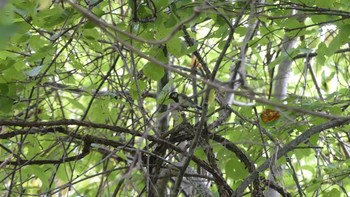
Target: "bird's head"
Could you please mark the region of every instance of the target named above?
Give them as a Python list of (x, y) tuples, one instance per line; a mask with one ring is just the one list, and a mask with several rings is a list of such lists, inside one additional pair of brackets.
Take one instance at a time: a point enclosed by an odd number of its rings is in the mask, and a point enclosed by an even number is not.
[(171, 92), (169, 96), (169, 98), (175, 101), (175, 102), (179, 102), (179, 100), (178, 96), (179, 96), (177, 92)]

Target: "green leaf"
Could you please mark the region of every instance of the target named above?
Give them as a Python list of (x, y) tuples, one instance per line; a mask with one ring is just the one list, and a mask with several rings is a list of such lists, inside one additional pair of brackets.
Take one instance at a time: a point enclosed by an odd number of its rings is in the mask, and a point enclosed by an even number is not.
[(109, 117), (109, 110), (107, 101), (103, 100), (96, 100), (93, 104), (90, 111), (94, 113), (89, 113), (89, 119), (92, 121), (100, 123), (105, 123), (106, 121)]
[(17, 1), (12, 1), (12, 3), (18, 12), (23, 16), (29, 16), (37, 13), (37, 4), (32, 1), (20, 0), (15, 0)]
[[(18, 58), (18, 55), (8, 51), (0, 51), (0, 60), (12, 61), (12, 65), (15, 62), (17, 61), (13, 60)], [(3, 69), (4, 69), (4, 65), (2, 62), (0, 65), (0, 70)]]
[(0, 23), (0, 50), (4, 49), (4, 45), (5, 47), (10, 37), (11, 36), (16, 33), (17, 29), (18, 28), (14, 25), (1, 25)]
[(26, 144), (25, 148), (24, 149), (24, 154), (29, 158), (34, 157), (39, 153), (42, 151), (42, 147), (38, 145), (38, 141), (39, 142), (37, 137), (33, 135), (28, 135), (30, 136), (27, 136), (26, 140), (29, 140), (27, 141), (31, 143)]
[(83, 36), (89, 40), (97, 40), (99, 38), (99, 34), (101, 34), (96, 30), (98, 29), (93, 28), (95, 29), (84, 29), (83, 35), (85, 35)]
[(349, 30), (350, 32), (350, 24), (346, 24), (344, 25), (339, 28), (340, 39), (342, 43), (347, 43), (349, 40), (350, 34)]
[[(326, 58), (325, 60), (325, 56), (329, 56), (330, 54), (328, 48), (324, 42), (322, 42), (318, 45), (317, 52), (318, 54), (316, 58), (317, 62), (316, 66), (317, 65), (324, 65)], [(320, 69), (318, 68), (316, 68), (316, 71)]]
[(75, 99), (69, 97), (65, 97), (73, 107), (79, 109), (83, 111), (87, 109), (86, 108), (82, 103), (82, 102)]
[(142, 80), (138, 80), (137, 83), (134, 81), (131, 82), (129, 86), (131, 91), (130, 91), (132, 99), (136, 100), (138, 97), (138, 90), (141, 94), (147, 87), (147, 82)]
[(25, 76), (22, 71), (19, 71), (13, 66), (7, 69), (2, 72), (2, 79), (6, 81), (7, 82), (17, 80), (24, 80), (25, 78)]
[(34, 35), (35, 36), (31, 36), (29, 40), (29, 44), (32, 50), (34, 50), (36, 52), (42, 48), (44, 46), (46, 46), (50, 44), (50, 42), (49, 41), (44, 39), (40, 36)]
[[(287, 29), (294, 29), (300, 27), (302, 25), (298, 20), (297, 18), (293, 17), (287, 19), (282, 23), (282, 27), (283, 26)], [(295, 32), (291, 32), (294, 33), (295, 35)]]
[(171, 29), (172, 27), (173, 29), (174, 25), (175, 27), (178, 21), (174, 14), (172, 14), (168, 17), (167, 18), (167, 19), (164, 24), (164, 27), (167, 28)]
[(185, 54), (191, 54), (195, 51), (196, 51), (198, 47), (198, 43), (197, 43), (192, 46), (184, 50), (183, 54), (187, 55)]
[(321, 196), (325, 197), (329, 197), (342, 196), (340, 191), (338, 190), (340, 189), (333, 188), (332, 190), (328, 191), (323, 191), (321, 194)]
[(339, 28), (339, 33), (335, 36), (330, 44), (329, 43), (328, 50), (328, 55), (332, 55), (333, 54), (338, 50), (339, 50), (342, 45), (348, 42), (350, 34), (350, 25), (348, 24), (347, 24), (340, 27)]
[(254, 116), (253, 111), (251, 107), (242, 107), (239, 111), (240, 114), (245, 117), (249, 118), (253, 116)]
[(206, 154), (203, 149), (198, 147), (198, 148), (195, 149), (194, 155), (200, 159), (202, 159), (202, 160), (206, 158)]
[(174, 37), (167, 42), (167, 46), (168, 52), (175, 56), (175, 57), (179, 57), (178, 58), (186, 54), (184, 53), (186, 49), (182, 40), (183, 39), (180, 39), (179, 35), (176, 34)]
[(127, 161), (128, 159), (126, 155), (125, 155), (123, 151), (119, 151), (115, 154), (118, 156), (123, 159)]
[(311, 155), (312, 153), (312, 149), (308, 149), (302, 148), (300, 149), (295, 149), (293, 152), (295, 156), (298, 160), (302, 160), (302, 159)]
[(279, 64), (283, 61), (289, 58), (289, 55), (285, 53), (279, 56), (268, 65), (269, 69), (271, 69), (275, 67), (275, 66)]
[(10, 98), (6, 96), (0, 95), (0, 111), (4, 112), (5, 113), (10, 113), (12, 109), (13, 103), (13, 99)]
[(72, 8), (67, 8), (63, 10), (62, 9), (58, 7), (55, 7), (51, 9), (46, 9), (41, 11), (34, 17), (33, 18), (33, 24), (39, 26), (46, 28), (50, 30), (54, 29), (56, 26), (61, 24), (64, 22), (69, 24), (68, 21), (71, 21), (75, 19), (74, 14), (75, 10)]
[(320, 23), (325, 21), (329, 21), (330, 20), (330, 16), (324, 15), (314, 15), (316, 16), (312, 16), (310, 17), (313, 23), (315, 24)]
[(137, 13), (138, 18), (142, 19), (151, 18), (153, 17), (153, 11), (148, 7), (149, 6), (145, 4), (141, 4), (138, 6)]
[(239, 180), (243, 179), (247, 174), (248, 176), (248, 172), (246, 168), (243, 163), (238, 160), (237, 158), (233, 158), (228, 161), (225, 166), (225, 171), (228, 177), (235, 180)]
[(334, 0), (316, 0), (315, 3), (316, 6), (322, 8), (332, 8), (332, 6), (334, 2)]
[(10, 3), (5, 3), (5, 6), (0, 9), (0, 30), (3, 30), (2, 27), (7, 26), (12, 24), (14, 20), (14, 6)]
[(334, 37), (330, 44), (329, 43), (327, 55), (329, 56), (333, 55), (336, 51), (340, 49), (341, 44), (342, 46), (341, 36), (343, 35), (339, 34), (338, 35)]
[(152, 79), (153, 80), (158, 81), (163, 77), (165, 72), (164, 73), (164, 68), (149, 62), (150, 63), (148, 63), (144, 66), (143, 71), (145, 75), (146, 76)]
[(158, 94), (157, 99), (157, 104), (164, 104), (166, 105), (172, 103), (172, 100), (168, 98), (169, 94), (169, 93), (171, 90), (173, 86), (173, 83), (171, 79), (162, 89)]
[[(34, 177), (38, 178), (41, 182), (41, 187), (36, 189), (39, 190), (35, 192), (40, 193), (40, 190), (45, 191), (47, 190), (50, 185), (50, 173), (47, 173), (47, 166), (43, 167), (44, 166), (36, 166), (38, 165), (34, 166), (29, 166), (25, 168), (25, 171), (30, 173), (28, 177), (32, 177), (34, 174)], [(34, 189), (29, 187), (28, 189), (32, 190)]]
[(4, 83), (0, 83), (0, 95), (7, 95), (9, 91), (9, 89), (8, 85)]
[(170, 4), (169, 0), (158, 0), (155, 6), (157, 7), (157, 10), (160, 10), (165, 7), (169, 5)]
[(319, 137), (319, 133), (312, 135), (309, 139), (310, 144), (314, 145), (312, 146), (317, 146), (318, 144)]

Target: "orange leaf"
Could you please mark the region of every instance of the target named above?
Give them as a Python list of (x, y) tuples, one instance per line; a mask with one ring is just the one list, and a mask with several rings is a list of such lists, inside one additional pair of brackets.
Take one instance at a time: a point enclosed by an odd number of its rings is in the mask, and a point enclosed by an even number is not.
[(265, 123), (271, 122), (275, 120), (279, 119), (280, 115), (279, 112), (271, 109), (265, 109), (261, 114), (260, 116), (261, 120)]

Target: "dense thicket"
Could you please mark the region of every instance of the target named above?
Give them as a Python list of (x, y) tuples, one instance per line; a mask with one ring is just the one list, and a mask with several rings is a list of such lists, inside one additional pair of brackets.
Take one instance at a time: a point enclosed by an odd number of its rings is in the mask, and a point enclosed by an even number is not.
[[(0, 167), (0, 193), (6, 196), (66, 195), (71, 196), (220, 196), (258, 196), (278, 193), (283, 196), (346, 196), (350, 194), (349, 163), (350, 152), (349, 113), (349, 61), (350, 12), (348, 0), (288, 0), (284, 1), (262, 0), (238, 1), (142, 0), (88, 0), (82, 1), (10, 0), (0, 2)], [(186, 95), (201, 108), (185, 108), (168, 97), (175, 91)]]

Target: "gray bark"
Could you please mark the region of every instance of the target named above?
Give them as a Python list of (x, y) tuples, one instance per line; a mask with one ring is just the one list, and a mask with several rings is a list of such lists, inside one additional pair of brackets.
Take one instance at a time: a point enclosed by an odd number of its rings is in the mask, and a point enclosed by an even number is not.
[[(283, 61), (279, 65), (277, 74), (275, 80), (274, 94), (276, 99), (281, 100), (287, 98), (288, 88), (288, 82), (291, 74), (292, 58), (288, 58)], [(270, 168), (270, 173), (268, 179), (277, 183), (279, 182), (279, 177), (281, 177), (283, 173), (283, 168), (282, 170), (281, 166), (276, 166), (275, 161), (273, 159)], [(283, 40), (282, 48), (281, 50), (282, 54), (286, 53), (291, 49), (294, 47), (296, 41), (295, 38), (290, 38), (290, 37), (286, 35)], [(273, 197), (277, 197), (281, 195), (277, 192), (278, 191), (272, 189), (268, 187), (264, 194), (266, 196)]]

